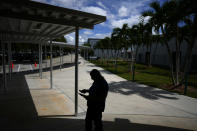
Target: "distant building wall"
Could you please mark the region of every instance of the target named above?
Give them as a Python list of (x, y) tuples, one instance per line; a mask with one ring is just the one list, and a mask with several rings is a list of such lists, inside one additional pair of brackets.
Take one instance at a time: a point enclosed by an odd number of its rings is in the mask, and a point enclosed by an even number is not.
[(88, 42), (91, 46), (91, 48), (95, 48), (94, 47), (99, 40), (100, 40), (102, 39), (92, 38), (88, 38)]
[[(169, 67), (169, 59), (167, 50), (166, 46), (159, 43), (153, 43), (151, 49), (146, 47), (147, 46), (140, 47), (138, 54), (136, 59), (138, 63), (142, 63), (146, 64), (148, 56), (149, 55), (150, 55), (151, 63), (152, 65), (156, 65)], [(196, 39), (196, 43), (194, 47), (192, 52), (191, 65), (190, 71), (195, 72), (197, 72), (197, 41)], [(180, 51), (180, 56), (181, 54), (180, 61), (181, 67), (183, 67), (184, 62), (186, 55), (187, 48), (187, 44), (184, 40), (181, 44)], [(176, 39), (171, 39), (169, 42), (170, 49), (172, 50), (173, 54), (173, 61), (175, 65), (176, 57), (176, 45), (174, 44), (176, 41)]]

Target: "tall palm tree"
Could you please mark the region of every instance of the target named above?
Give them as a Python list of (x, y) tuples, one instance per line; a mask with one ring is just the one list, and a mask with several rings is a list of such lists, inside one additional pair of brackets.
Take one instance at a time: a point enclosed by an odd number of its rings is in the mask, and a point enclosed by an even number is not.
[(143, 46), (146, 46), (147, 50), (149, 50), (150, 53), (149, 54), (147, 57), (148, 57), (148, 60), (146, 64), (150, 67), (151, 65), (151, 53), (152, 45), (153, 39), (152, 41), (153, 37), (152, 32), (152, 27), (151, 23), (147, 23), (144, 25), (143, 36), (143, 42), (142, 40)]
[(128, 35), (129, 45), (133, 48), (135, 49), (132, 49), (132, 55), (131, 53), (132, 58), (131, 65), (131, 69), (133, 76), (133, 80), (134, 82), (135, 66), (136, 60), (138, 52), (138, 51), (140, 47), (143, 43), (144, 35), (144, 24), (140, 22), (139, 24), (131, 26), (133, 27), (131, 28), (130, 29)]
[(115, 59), (114, 64), (117, 71), (117, 59), (119, 55), (121, 48), (122, 50), (121, 37), (121, 29), (119, 28), (114, 28), (111, 35), (111, 40), (113, 51), (114, 49)]
[[(197, 33), (197, 17), (196, 19), (197, 13), (197, 7), (196, 9), (197, 1), (195, 0), (179, 0), (179, 10), (183, 10), (185, 11), (180, 14), (182, 14), (183, 20), (185, 24), (182, 28), (182, 32), (184, 36), (184, 39), (187, 43), (187, 47), (186, 56), (184, 62), (184, 66), (183, 77), (181, 81), (181, 83), (183, 83), (185, 79), (186, 81), (187, 79), (190, 66), (192, 53), (193, 47), (194, 47), (196, 43)], [(185, 89), (185, 93), (186, 95), (186, 91)]]
[(124, 48), (124, 56), (125, 60), (127, 56), (128, 59), (128, 54), (127, 53), (129, 44), (128, 46), (128, 33), (129, 29), (128, 24), (123, 24), (123, 25), (120, 32), (121, 43), (123, 48)]
[(149, 16), (150, 17), (149, 22), (150, 23), (152, 24), (157, 31), (161, 30), (162, 34), (162, 35), (164, 38), (164, 45), (166, 46), (168, 53), (170, 66), (171, 72), (171, 76), (173, 84), (175, 84), (174, 74), (173, 65), (172, 54), (172, 50), (171, 50), (168, 42), (171, 37), (167, 32), (168, 27), (169, 29), (168, 16), (168, 12), (167, 14), (168, 10), (167, 6), (168, 4), (168, 0), (162, 7), (158, 1), (157, 1), (150, 3), (150, 8), (151, 6), (152, 10), (149, 10), (142, 13), (142, 16), (145, 17)]

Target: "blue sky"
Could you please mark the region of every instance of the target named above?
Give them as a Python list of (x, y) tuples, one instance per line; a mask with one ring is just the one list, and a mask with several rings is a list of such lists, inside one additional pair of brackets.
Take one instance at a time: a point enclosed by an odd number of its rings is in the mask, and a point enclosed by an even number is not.
[[(128, 23), (129, 26), (131, 26), (138, 23), (139, 21), (140, 14), (145, 10), (149, 9), (149, 4), (154, 0), (33, 0), (40, 2), (50, 4), (67, 8), (69, 8), (83, 11), (96, 14), (105, 16), (107, 17), (107, 21), (103, 23), (96, 25), (93, 30), (85, 29), (80, 30), (79, 36), (79, 40), (80, 44), (86, 42), (88, 38), (103, 38), (107, 36), (110, 36), (112, 31), (114, 27), (119, 27), (121, 28), (124, 23)], [(74, 43), (74, 33), (64, 36), (66, 37), (68, 42), (70, 43)], [(161, 3), (166, 0), (160, 0)]]

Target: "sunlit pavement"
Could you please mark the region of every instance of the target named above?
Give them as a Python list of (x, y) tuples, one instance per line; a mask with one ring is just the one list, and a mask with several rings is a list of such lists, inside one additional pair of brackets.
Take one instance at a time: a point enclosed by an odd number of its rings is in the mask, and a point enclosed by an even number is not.
[[(164, 130), (162, 131), (171, 130), (169, 131), (189, 129), (187, 130), (197, 130), (197, 100), (189, 97), (180, 95), (140, 84), (129, 82), (123, 79), (89, 63), (80, 58), (79, 73), (79, 89), (88, 88), (91, 86), (92, 80), (90, 79), (89, 72), (94, 68), (99, 69), (108, 82), (110, 87), (106, 104), (106, 109), (103, 115), (104, 127), (104, 131), (120, 131), (124, 130), (128, 131), (133, 130), (131, 131)], [(79, 96), (79, 105), (78, 110), (79, 114), (77, 117), (73, 116), (74, 112), (74, 65), (60, 70), (54, 70), (53, 73), (54, 80), (53, 82), (54, 88), (50, 90), (49, 81), (49, 72), (44, 72), (43, 79), (39, 79), (39, 73), (29, 74), (22, 76), (16, 76), (14, 80), (10, 83), (10, 92), (8, 89), (8, 94), (2, 94), (0, 98), (1, 102), (1, 123), (5, 123), (3, 125), (4, 130), (11, 130), (15, 129), (28, 130), (55, 130), (59, 131), (66, 130), (84, 130), (84, 120), (86, 108), (86, 102), (83, 98)]]

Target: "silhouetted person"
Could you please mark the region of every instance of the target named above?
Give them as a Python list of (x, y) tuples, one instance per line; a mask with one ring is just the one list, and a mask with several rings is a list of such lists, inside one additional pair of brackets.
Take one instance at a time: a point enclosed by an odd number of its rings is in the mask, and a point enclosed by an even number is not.
[[(108, 84), (104, 78), (100, 73), (98, 70), (94, 69), (90, 72), (91, 79), (94, 81), (92, 85), (88, 90), (86, 89), (80, 90), (81, 93), (79, 94), (82, 96), (87, 100), (87, 107), (88, 105), (85, 121), (85, 127), (86, 131), (92, 131), (92, 124), (94, 121), (94, 131), (103, 131), (102, 118), (102, 112), (104, 112), (105, 106), (105, 102), (108, 92), (108, 88), (109, 90)], [(84, 95), (85, 93), (89, 93), (89, 95)], [(84, 94), (81, 94), (82, 93)]]

